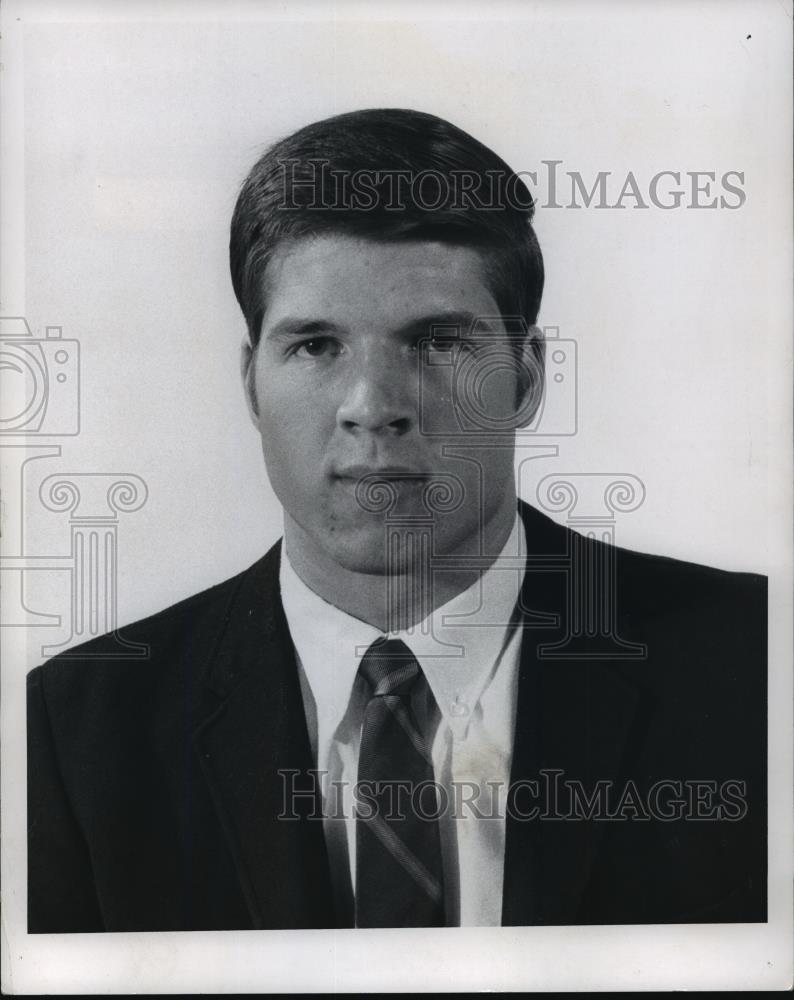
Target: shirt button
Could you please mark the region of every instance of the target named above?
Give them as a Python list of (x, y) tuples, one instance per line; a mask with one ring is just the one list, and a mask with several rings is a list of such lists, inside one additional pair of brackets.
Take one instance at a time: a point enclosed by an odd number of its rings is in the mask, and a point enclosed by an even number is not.
[(450, 712), (453, 717), (460, 718), (466, 718), (469, 714), (469, 707), (464, 703), (456, 701), (451, 704), (450, 708)]

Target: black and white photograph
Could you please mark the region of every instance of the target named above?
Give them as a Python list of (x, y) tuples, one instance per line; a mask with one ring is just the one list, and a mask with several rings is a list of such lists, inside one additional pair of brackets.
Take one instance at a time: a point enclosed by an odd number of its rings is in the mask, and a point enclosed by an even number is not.
[(3, 990), (7, 993), (320, 992), (792, 988), (792, 4), (777, 2), (354, 3), (12, 0), (2, 10), (2, 267), (0, 298), (2, 517), (2, 772)]

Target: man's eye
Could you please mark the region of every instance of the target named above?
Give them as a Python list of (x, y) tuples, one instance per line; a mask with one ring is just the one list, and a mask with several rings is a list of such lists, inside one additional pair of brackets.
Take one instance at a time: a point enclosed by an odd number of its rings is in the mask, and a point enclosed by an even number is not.
[(461, 338), (451, 335), (439, 335), (426, 338), (424, 337), (417, 341), (417, 346), (420, 347), (424, 346), (424, 349), (430, 352), (446, 352), (453, 351), (462, 344)]
[(339, 346), (338, 342), (329, 337), (316, 337), (304, 341), (300, 343), (294, 348), (293, 352), (296, 356), (306, 358), (317, 358), (327, 356), (334, 356), (339, 353)]
[(471, 353), (475, 351), (478, 345), (477, 341), (471, 339), (452, 336), (443, 337), (439, 336), (431, 339), (428, 345), (430, 350), (434, 352), (454, 352)]

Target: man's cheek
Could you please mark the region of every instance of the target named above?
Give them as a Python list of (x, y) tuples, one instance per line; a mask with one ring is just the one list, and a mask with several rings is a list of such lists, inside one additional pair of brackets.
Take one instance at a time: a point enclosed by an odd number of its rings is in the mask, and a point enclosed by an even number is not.
[(293, 440), (291, 447), (289, 440), (283, 435), (266, 431), (261, 434), (263, 452), (267, 471), (273, 485), (281, 484), (288, 485), (296, 479), (295, 455), (300, 453)]
[(423, 391), (420, 396), (419, 430), (421, 434), (432, 436), (441, 434), (458, 433), (460, 428), (456, 411), (455, 398), (451, 387), (449, 378), (443, 377), (434, 381), (428, 380), (423, 387)]

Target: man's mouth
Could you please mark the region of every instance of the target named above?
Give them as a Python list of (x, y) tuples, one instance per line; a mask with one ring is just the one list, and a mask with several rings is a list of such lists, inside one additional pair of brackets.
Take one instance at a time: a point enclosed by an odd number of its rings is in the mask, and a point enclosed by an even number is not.
[(371, 484), (378, 481), (397, 482), (416, 482), (427, 483), (431, 477), (428, 473), (406, 466), (395, 465), (373, 466), (361, 464), (356, 464), (335, 469), (332, 473), (332, 478), (358, 483), (364, 481)]

